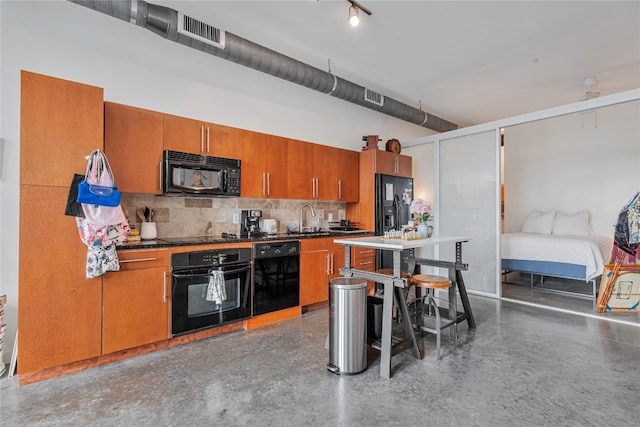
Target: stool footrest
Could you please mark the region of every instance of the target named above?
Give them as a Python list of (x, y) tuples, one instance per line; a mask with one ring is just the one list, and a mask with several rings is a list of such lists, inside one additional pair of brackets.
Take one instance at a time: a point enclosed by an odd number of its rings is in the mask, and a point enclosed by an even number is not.
[[(411, 348), (413, 344), (411, 339), (396, 336), (392, 336), (391, 351), (391, 355), (393, 356), (407, 349)], [(369, 340), (368, 343), (370, 346), (379, 351), (381, 351), (382, 346), (381, 345), (381, 340)]]

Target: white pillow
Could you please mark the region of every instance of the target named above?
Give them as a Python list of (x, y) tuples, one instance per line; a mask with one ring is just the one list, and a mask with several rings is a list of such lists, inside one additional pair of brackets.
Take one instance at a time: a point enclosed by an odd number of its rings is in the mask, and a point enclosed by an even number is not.
[(554, 227), (554, 222), (556, 214), (556, 211), (554, 210), (544, 213), (534, 210), (529, 214), (525, 220), (522, 228), (522, 232), (528, 233), (547, 234), (551, 234)]
[(590, 215), (589, 211), (584, 210), (571, 215), (568, 215), (558, 212), (556, 218), (553, 230), (553, 235), (569, 235), (586, 236), (590, 235)]

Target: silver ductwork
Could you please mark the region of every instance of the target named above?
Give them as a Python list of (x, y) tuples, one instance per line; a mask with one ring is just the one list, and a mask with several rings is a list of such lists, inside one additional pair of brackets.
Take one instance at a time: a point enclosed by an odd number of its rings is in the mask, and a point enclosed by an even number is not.
[(210, 54), (292, 82), (338, 98), (438, 132), (444, 132), (460, 128), (457, 124), (451, 122), (377, 93), (361, 86), (230, 33), (216, 28), (168, 7), (153, 4), (140, 0), (89, 1), (83, 0), (68, 0), (72, 2), (147, 29), (164, 38)]

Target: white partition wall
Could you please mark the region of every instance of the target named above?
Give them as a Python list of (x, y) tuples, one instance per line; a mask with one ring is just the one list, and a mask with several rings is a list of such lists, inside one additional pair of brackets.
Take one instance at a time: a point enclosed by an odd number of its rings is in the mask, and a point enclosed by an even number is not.
[[(471, 236), (471, 240), (463, 245), (463, 262), (469, 264), (469, 268), (463, 275), (467, 289), (475, 293), (498, 296), (499, 289), (496, 277), (498, 254), (498, 227), (499, 157), (499, 134), (498, 129), (439, 141), (438, 171), (439, 193), (437, 218), (439, 235)], [(440, 259), (455, 259), (455, 246), (445, 245), (439, 248)]]

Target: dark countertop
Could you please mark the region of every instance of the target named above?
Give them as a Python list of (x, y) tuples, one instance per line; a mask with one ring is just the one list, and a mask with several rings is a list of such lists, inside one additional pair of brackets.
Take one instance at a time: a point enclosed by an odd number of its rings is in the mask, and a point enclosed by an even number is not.
[(338, 231), (325, 231), (302, 233), (283, 233), (253, 237), (240, 237), (233, 239), (226, 239), (219, 236), (203, 236), (177, 237), (157, 238), (153, 240), (144, 240), (120, 243), (117, 247), (117, 250), (166, 248), (185, 246), (192, 246), (218, 244), (223, 244), (272, 241), (279, 240), (298, 240), (315, 238), (338, 237), (345, 238), (353, 236), (374, 235), (372, 231), (361, 230), (363, 231), (340, 232)]

